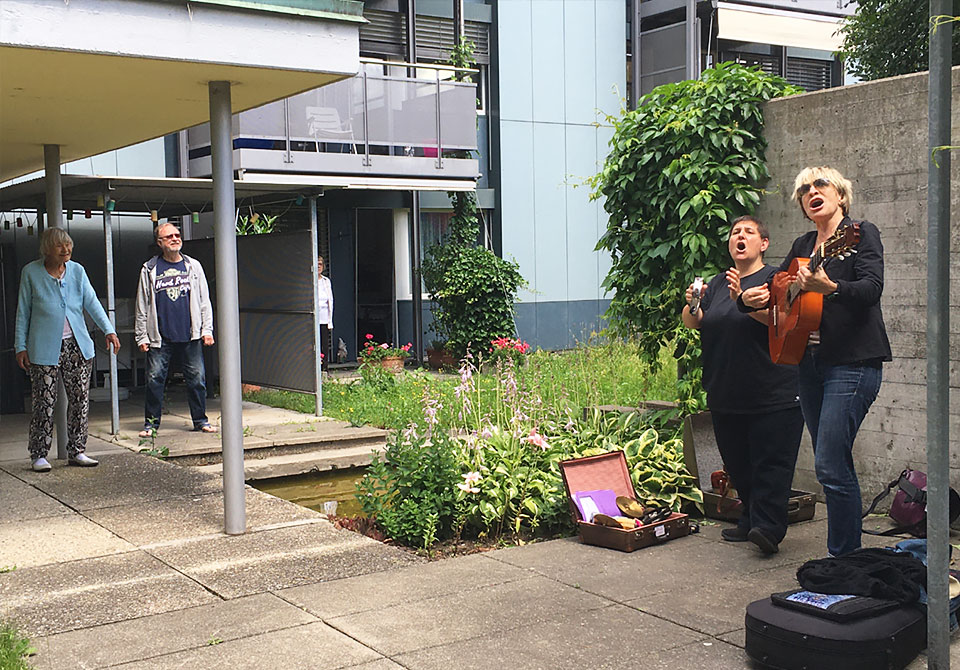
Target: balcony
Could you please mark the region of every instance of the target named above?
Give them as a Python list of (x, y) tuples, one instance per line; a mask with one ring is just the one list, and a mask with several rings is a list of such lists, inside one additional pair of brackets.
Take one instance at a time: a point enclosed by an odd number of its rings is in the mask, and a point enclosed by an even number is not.
[[(477, 159), (454, 157), (453, 152), (477, 149), (477, 86), (471, 82), (458, 82), (451, 78), (455, 68), (430, 65), (427, 71), (420, 65), (416, 77), (398, 76), (395, 70), (406, 71), (398, 63), (364, 62), (359, 75), (233, 116), (234, 169), (246, 175), (286, 174), (340, 176), (346, 184), (351, 178), (396, 178), (399, 186), (406, 178), (474, 181), (478, 175)], [(209, 126), (205, 124), (187, 130), (188, 174), (191, 178), (211, 175)]]

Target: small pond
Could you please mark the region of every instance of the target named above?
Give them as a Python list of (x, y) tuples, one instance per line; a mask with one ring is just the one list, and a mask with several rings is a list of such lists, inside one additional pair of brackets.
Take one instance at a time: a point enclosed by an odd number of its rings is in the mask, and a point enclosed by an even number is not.
[(254, 488), (319, 512), (323, 512), (324, 502), (337, 501), (337, 516), (357, 516), (363, 513), (354, 495), (356, 491), (355, 484), (364, 476), (365, 468), (350, 468), (308, 473), (298, 475), (259, 480), (249, 482)]

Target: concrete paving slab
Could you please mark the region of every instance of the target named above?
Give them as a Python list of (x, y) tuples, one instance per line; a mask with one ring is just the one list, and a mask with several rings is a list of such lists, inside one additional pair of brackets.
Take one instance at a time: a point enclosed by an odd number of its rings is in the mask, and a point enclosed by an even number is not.
[(56, 467), (49, 473), (28, 472), (18, 476), (35, 487), (80, 511), (124, 505), (133, 507), (146, 501), (186, 498), (222, 491), (222, 482), (220, 478), (199, 473), (143, 455), (125, 452), (105, 455), (97, 468)]
[(739, 628), (739, 629), (717, 636), (717, 638), (727, 643), (741, 648), (745, 648), (745, 628)]
[(391, 572), (388, 576), (381, 573), (348, 578), (331, 582), (310, 585), (279, 591), (278, 595), (324, 619), (364, 612), (454, 593), (465, 592), (493, 585), (531, 577), (529, 571), (490, 559), (483, 555), (472, 555), (455, 559), (429, 563)]
[(743, 547), (709, 540), (693, 535), (628, 553), (582, 544), (575, 539), (541, 543), (491, 552), (488, 556), (511, 564), (529, 568), (545, 576), (601, 596), (615, 602), (623, 603), (648, 595), (674, 591), (686, 584), (709, 580), (722, 579), (767, 568), (766, 558)]
[(353, 666), (349, 666), (346, 670), (404, 670), (404, 667), (386, 658), (382, 658), (378, 660)]
[[(631, 667), (646, 667), (642, 662), (649, 656), (658, 651), (691, 644), (705, 637), (674, 624), (620, 605), (612, 605), (601, 609), (572, 612), (563, 619), (527, 626), (400, 655), (394, 658), (403, 666), (412, 670), (445, 670), (449, 668), (486, 670), (492, 667), (494, 658), (498, 666), (513, 670), (569, 668), (579, 670), (619, 669)], [(675, 670), (697, 666), (676, 666)], [(729, 666), (712, 666), (723, 669)]]
[(741, 668), (745, 670), (758, 669), (757, 665), (753, 664), (742, 649), (716, 640), (707, 640), (700, 642), (695, 642), (685, 646), (651, 654), (642, 657), (636, 667), (645, 670), (677, 670), (687, 668), (706, 668), (730, 670)]
[(344, 668), (379, 659), (380, 655), (324, 624), (319, 622), (263, 634), (137, 662), (115, 666), (119, 670), (181, 670), (185, 668), (261, 668), (273, 670), (329, 670)]
[(0, 620), (14, 621), (30, 637), (48, 635), (210, 603), (218, 599), (203, 587), (143, 552), (138, 551), (70, 563), (21, 569), (0, 575)]
[(134, 550), (135, 546), (89, 520), (76, 514), (0, 524), (0, 566), (15, 566), (22, 568), (60, 563), (120, 553)]
[(4, 523), (67, 515), (73, 512), (55, 499), (7, 472), (0, 470), (0, 529)]
[(224, 598), (233, 598), (269, 590), (275, 590), (369, 573), (424, 561), (416, 555), (349, 531), (335, 529), (328, 521), (317, 523), (259, 531), (239, 536), (220, 536), (151, 549), (151, 553), (168, 565), (189, 576)]
[(50, 636), (33, 641), (38, 653), (32, 660), (36, 670), (75, 668), (95, 669), (203, 647), (213, 640), (231, 641), (276, 630), (298, 626), (316, 621), (313, 616), (271, 594), (260, 594), (253, 596), (199, 606)]
[[(222, 491), (184, 498), (141, 502), (134, 505), (122, 505), (84, 511), (87, 517), (121, 537), (139, 546), (195, 537), (222, 533), (224, 526), (224, 503)], [(279, 524), (305, 520), (321, 520), (322, 516), (314, 511), (261, 492), (251, 487), (245, 487), (247, 528), (252, 530), (262, 526)]]
[(487, 634), (494, 634), (530, 623), (566, 619), (576, 612), (607, 607), (609, 603), (598, 597), (542, 577), (532, 576), (525, 579), (388, 607), (378, 610), (329, 619), (328, 623), (353, 638), (390, 657), (403, 653), (464, 640)]
[(738, 576), (724, 580), (700, 580), (680, 568), (681, 582), (675, 590), (628, 601), (628, 605), (688, 628), (713, 636), (718, 636), (744, 628), (744, 617), (746, 606), (753, 601), (767, 597), (772, 593), (797, 588), (796, 567), (786, 566), (766, 571), (753, 572), (746, 576)]

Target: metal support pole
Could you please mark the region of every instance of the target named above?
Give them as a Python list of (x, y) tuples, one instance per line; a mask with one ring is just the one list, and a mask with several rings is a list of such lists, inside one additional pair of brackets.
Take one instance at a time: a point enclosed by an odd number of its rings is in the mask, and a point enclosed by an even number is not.
[(315, 352), (315, 413), (318, 417), (323, 415), (322, 383), (322, 349), (321, 342), (322, 332), (319, 320), (319, 277), (316, 276), (318, 263), (318, 235), (317, 202), (316, 196), (311, 196), (307, 199), (310, 216), (311, 248), (311, 274), (314, 278), (313, 285), (313, 317)]
[(687, 0), (686, 5), (686, 73), (687, 79), (696, 79), (699, 75), (699, 61), (697, 27), (696, 4), (696, 0)]
[(221, 436), (224, 492), (225, 532), (232, 535), (243, 534), (246, 529), (244, 479), (240, 341), (236, 235), (231, 126), (231, 89), (228, 81), (216, 81), (208, 83), (209, 91), (217, 292), (217, 306), (221, 409)]
[(465, 32), (464, 11), (463, 0), (453, 0), (453, 16), (454, 38), (454, 45), (459, 46), (463, 40)]
[(631, 44), (631, 79), (632, 85), (630, 93), (629, 108), (636, 110), (641, 93), (641, 0), (632, 0), (631, 5), (631, 32), (630, 36)]
[(293, 163), (291, 143), (291, 129), (289, 111), (289, 99), (283, 99), (284, 122), (285, 134), (285, 152), (284, 163)]
[(420, 196), (418, 191), (412, 191), (411, 214), (412, 248), (411, 259), (413, 272), (412, 297), (412, 310), (413, 346), (414, 354), (418, 363), (423, 361), (423, 334), (421, 268), (421, 240), (420, 217)]
[[(62, 187), (60, 168), (60, 152), (59, 145), (43, 145), (45, 178), (47, 223), (48, 227), (63, 227)], [(67, 459), (67, 398), (61, 374), (58, 384), (58, 396), (55, 408), (55, 420), (57, 448), (57, 459)]]
[(442, 150), (441, 127), (441, 83), (439, 70), (437, 70), (436, 81), (436, 135), (437, 139), (436, 143), (437, 157), (435, 165), (436, 169), (442, 169)]
[(950, 150), (935, 151), (937, 147), (945, 147), (951, 144), (951, 57), (952, 29), (949, 23), (932, 28), (933, 17), (952, 14), (952, 0), (929, 0), (931, 23), (929, 52), (928, 123), (929, 151), (928, 179), (927, 358), (927, 535), (928, 557), (927, 585), (928, 597), (927, 619), (928, 643), (927, 659), (930, 670), (948, 670), (950, 663), (949, 604), (948, 573), (949, 561), (949, 348), (950, 170)]
[[(408, 63), (417, 64), (416, 31), (416, 0), (406, 0), (406, 35), (407, 59)], [(412, 78), (416, 77), (416, 67), (408, 67), (408, 77)]]
[[(111, 324), (116, 329), (114, 264), (113, 254), (111, 213), (108, 203), (110, 202), (109, 191), (105, 191), (103, 195), (104, 202), (103, 217), (104, 242), (105, 248), (107, 312)], [(111, 411), (111, 434), (116, 435), (119, 431), (119, 407), (117, 369), (117, 356), (113, 349), (108, 348), (109, 364)]]

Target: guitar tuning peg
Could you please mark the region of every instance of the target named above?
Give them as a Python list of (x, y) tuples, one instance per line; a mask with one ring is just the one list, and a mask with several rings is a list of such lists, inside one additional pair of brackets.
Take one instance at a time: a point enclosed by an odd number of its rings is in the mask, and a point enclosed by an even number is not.
[(850, 252), (851, 254), (855, 254), (859, 252), (855, 249), (851, 249)]

